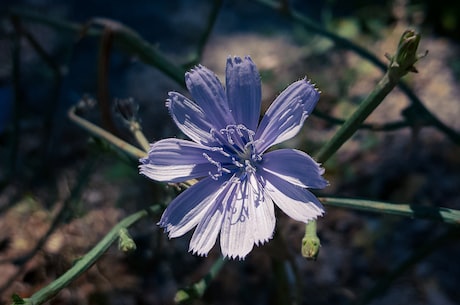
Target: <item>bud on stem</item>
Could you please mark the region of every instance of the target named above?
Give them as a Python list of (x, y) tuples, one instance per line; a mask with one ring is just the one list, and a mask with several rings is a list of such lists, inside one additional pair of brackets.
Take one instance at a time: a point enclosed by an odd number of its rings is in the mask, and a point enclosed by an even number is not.
[(316, 228), (317, 230), (316, 221), (317, 220), (311, 220), (306, 224), (305, 229), (305, 235), (303, 239), (302, 240), (302, 247), (301, 251), (303, 256), (308, 259), (311, 260), (316, 260), (321, 246), (319, 237), (317, 235)]

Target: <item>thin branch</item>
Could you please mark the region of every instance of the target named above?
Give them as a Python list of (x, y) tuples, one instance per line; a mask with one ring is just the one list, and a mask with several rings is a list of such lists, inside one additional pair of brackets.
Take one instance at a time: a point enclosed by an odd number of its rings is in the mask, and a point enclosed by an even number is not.
[(420, 35), (410, 30), (406, 30), (401, 37), (395, 55), (391, 57), (387, 70), (383, 77), (365, 99), (361, 102), (359, 106), (327, 143), (322, 147), (316, 156), (319, 163), (325, 163), (359, 128), (364, 121), (376, 108), (393, 89), (402, 77), (408, 73), (415, 70), (414, 65), (422, 56), (417, 55), (417, 50), (420, 39)]
[[(185, 69), (176, 65), (159, 52), (156, 48), (145, 40), (136, 32), (120, 23), (118, 23), (118, 30), (113, 32), (114, 36), (114, 42), (121, 46), (128, 54), (136, 56), (147, 64), (154, 66), (181, 85), (184, 86), (184, 79)], [(10, 9), (10, 15), (25, 19), (31, 22), (36, 22), (59, 30), (72, 32), (79, 35), (83, 34), (89, 36), (101, 37), (103, 30), (92, 27), (88, 28), (87, 26), (76, 23), (65, 21), (29, 11), (15, 8)], [(106, 19), (96, 18), (91, 21), (108, 21), (113, 23), (117, 22)]]
[(176, 304), (181, 304), (188, 303), (195, 299), (202, 297), (212, 281), (217, 275), (225, 263), (224, 257), (219, 257), (213, 264), (209, 272), (202, 278), (200, 280), (189, 287), (179, 290), (176, 294), (174, 300)]
[[(141, 210), (125, 218), (112, 228), (108, 234), (93, 248), (73, 265), (71, 268), (57, 279), (52, 282), (47, 286), (38, 291), (29, 298), (21, 299), (23, 305), (40, 305), (52, 298), (94, 264), (107, 250), (119, 237), (120, 230), (129, 228), (131, 226), (141, 219), (149, 215), (149, 211), (145, 210)], [(156, 205), (149, 208), (150, 212), (157, 213), (161, 209)]]
[(112, 30), (108, 25), (102, 30), (102, 35), (100, 40), (98, 60), (97, 69), (97, 97), (101, 115), (102, 126), (108, 131), (116, 136), (117, 131), (111, 115), (110, 97), (109, 82), (110, 59), (111, 55), (111, 51), (113, 43), (113, 35)]
[(398, 204), (386, 202), (369, 200), (328, 197), (323, 197), (319, 199), (326, 205), (376, 213), (397, 215), (417, 219), (426, 219), (459, 226), (460, 224), (460, 211), (443, 207), (423, 206), (411, 204)]
[[(347, 39), (340, 36), (326, 29), (312, 20), (296, 11), (276, 1), (270, 0), (254, 0), (263, 5), (279, 11), (295, 22), (301, 24), (305, 29), (327, 38), (334, 42), (338, 46), (351, 50), (361, 57), (372, 63), (383, 71), (386, 71), (387, 65), (369, 51)], [(404, 82), (400, 81), (397, 85), (410, 100), (413, 106), (420, 112), (422, 116), (426, 117), (429, 124), (442, 132), (452, 141), (457, 144), (460, 144), (460, 133), (451, 128), (443, 123), (423, 105), (422, 101), (418, 97)]]
[[(393, 121), (395, 122), (384, 123), (380, 124), (376, 123), (369, 124), (365, 123), (359, 125), (358, 129), (363, 129), (382, 132), (387, 131), (392, 131), (412, 126), (409, 122), (405, 121)], [(346, 119), (337, 118), (314, 108), (312, 115), (313, 115), (331, 124), (337, 125), (341, 125), (345, 123)]]
[(58, 225), (62, 222), (66, 214), (70, 205), (80, 198), (82, 192), (84, 187), (87, 183), (96, 163), (94, 159), (93, 161), (87, 163), (78, 176), (77, 182), (64, 202), (59, 212), (53, 220), (47, 231), (38, 241), (32, 250), (28, 253), (12, 260), (4, 260), (0, 261), (0, 265), (7, 262), (17, 265), (21, 266), (18, 272), (8, 279), (4, 285), (0, 288), (0, 292), (1, 292), (8, 288), (13, 282), (16, 278), (25, 268), (28, 261), (35, 256), (40, 249), (41, 249), (53, 232), (57, 229)]
[(76, 107), (74, 106), (70, 108), (68, 114), (69, 118), (76, 123), (81, 127), (85, 129), (95, 136), (102, 139), (107, 141), (116, 147), (127, 153), (133, 157), (137, 159), (145, 157), (147, 153), (132, 145), (124, 141), (103, 129), (96, 125), (79, 116), (75, 113)]
[(198, 40), (198, 45), (195, 54), (191, 57), (193, 57), (191, 61), (183, 67), (187, 69), (197, 64), (201, 61), (204, 49), (208, 41), (214, 27), (222, 5), (222, 0), (212, 0), (212, 6), (211, 11), (208, 17), (206, 26), (204, 31)]

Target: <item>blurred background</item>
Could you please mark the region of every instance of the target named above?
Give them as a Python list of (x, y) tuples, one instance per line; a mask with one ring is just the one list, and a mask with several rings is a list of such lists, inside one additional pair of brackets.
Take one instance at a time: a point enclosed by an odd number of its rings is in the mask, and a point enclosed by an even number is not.
[[(401, 34), (408, 28), (417, 29), (422, 35), (419, 51), (429, 50), (429, 55), (416, 64), (419, 73), (410, 74), (404, 79), (421, 101), (423, 107), (417, 106), (397, 87), (366, 121), (368, 127), (359, 131), (324, 165), (330, 186), (320, 194), (460, 209), (460, 46), (460, 2), (451, 0), (389, 1), (283, 1), (280, 9), (269, 5), (271, 1), (184, 1), (57, 1), (47, 0), (1, 1), (0, 53), (0, 303), (9, 305), (13, 292), (22, 297), (29, 296), (69, 269), (74, 261), (86, 253), (123, 217), (153, 204), (166, 204), (178, 193), (175, 188), (156, 183), (138, 174), (138, 162), (97, 139), (68, 119), (67, 110), (82, 100), (98, 102), (77, 110), (80, 115), (132, 143), (136, 143), (113, 107), (115, 100), (132, 99), (139, 107), (139, 117), (148, 140), (153, 142), (166, 137), (181, 136), (163, 106), (169, 90), (187, 94), (180, 76), (195, 64), (201, 63), (214, 71), (224, 81), (226, 57), (250, 55), (261, 73), (264, 110), (287, 85), (307, 75), (323, 91), (315, 115), (311, 116), (298, 136), (282, 145), (301, 149), (312, 155), (334, 134), (341, 118), (347, 118), (383, 75), (382, 70), (347, 45), (309, 26), (295, 16), (303, 16), (322, 28), (368, 50), (386, 64), (385, 53), (394, 53)], [(459, 230), (441, 223), (327, 207), (327, 214), (317, 222), (322, 245), (318, 261), (308, 261), (299, 254), (304, 226), (279, 213), (277, 233), (285, 243), (273, 242), (255, 248), (245, 261), (228, 261), (201, 299), (192, 300), (191, 304), (460, 304)], [(53, 304), (172, 304), (176, 291), (201, 279), (219, 256), (218, 246), (205, 259), (187, 253), (190, 234), (170, 241), (156, 225), (160, 215), (153, 215), (134, 226), (130, 231), (137, 245), (137, 251), (126, 254), (113, 247), (87, 272), (48, 303)], [(127, 42), (113, 37), (126, 32), (142, 41), (174, 66), (173, 72), (140, 54)]]

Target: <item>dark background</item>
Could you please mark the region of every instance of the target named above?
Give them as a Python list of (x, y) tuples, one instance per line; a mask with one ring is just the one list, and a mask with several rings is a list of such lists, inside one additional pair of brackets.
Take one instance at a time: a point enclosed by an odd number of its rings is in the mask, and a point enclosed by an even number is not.
[[(222, 1), (209, 36), (203, 41), (216, 3), (210, 0), (190, 1), (5, 1), (1, 2), (0, 67), (0, 300), (7, 305), (13, 292), (26, 298), (64, 272), (106, 234), (122, 217), (155, 203), (167, 204), (177, 191), (137, 175), (137, 162), (90, 136), (87, 132), (68, 120), (67, 110), (85, 97), (98, 99), (102, 91), (98, 76), (100, 38), (68, 31), (23, 17), (12, 19), (9, 9), (80, 24), (102, 17), (121, 23), (133, 30), (175, 64), (185, 69), (195, 63), (197, 50), (203, 49), (199, 62), (214, 70), (223, 80), (226, 58), (230, 55), (251, 55), (262, 76), (265, 108), (291, 82), (308, 75), (323, 92), (318, 109), (332, 116), (346, 118), (375, 85), (383, 73), (354, 53), (307, 29), (284, 14), (254, 1)], [(458, 289), (460, 274), (458, 232), (441, 223), (327, 207), (327, 213), (318, 223), (322, 247), (317, 262), (307, 261), (299, 254), (303, 227), (280, 213), (276, 233), (286, 242), (285, 248), (274, 241), (255, 249), (243, 262), (229, 261), (202, 298), (194, 300), (193, 304), (290, 304), (294, 298), (300, 304), (357, 304), (362, 301), (372, 304), (459, 304), (460, 295)], [(459, 52), (460, 4), (454, 1), (288, 1), (291, 8), (333, 32), (367, 49), (385, 62), (384, 54), (394, 52), (403, 29), (414, 28), (422, 33), (421, 51), (428, 49), (430, 53), (416, 65), (420, 73), (408, 75), (405, 79), (427, 108), (446, 126), (460, 133), (460, 59)], [(460, 209), (460, 148), (445, 133), (431, 127), (420, 128), (415, 123), (413, 127), (384, 132), (360, 131), (325, 165), (327, 178), (331, 184), (322, 194)], [(187, 253), (190, 234), (171, 241), (155, 225), (159, 214), (137, 224), (131, 231), (138, 248), (134, 253), (125, 254), (112, 247), (91, 269), (52, 300), (51, 304), (171, 304), (177, 290), (199, 280), (219, 256), (218, 246), (204, 259)], [(180, 135), (163, 106), (168, 91), (186, 92), (181, 83), (173, 80), (156, 67), (145, 63), (122, 46), (116, 44), (110, 49), (107, 82), (114, 133), (132, 143), (136, 143), (111, 106), (115, 99), (133, 98), (139, 106), (139, 116), (149, 142)], [(282, 145), (299, 148), (313, 155), (335, 132), (336, 124), (312, 115), (297, 138)], [(366, 122), (373, 125), (402, 120), (411, 101), (396, 88)], [(82, 116), (106, 128), (98, 105), (81, 110)], [(41, 56), (23, 33), (30, 34), (47, 55)], [(295, 290), (294, 272), (303, 280)], [(280, 264), (288, 279), (283, 281), (279, 269)], [(71, 192), (80, 184), (78, 196)], [(35, 246), (43, 237), (43, 243), (34, 251)]]

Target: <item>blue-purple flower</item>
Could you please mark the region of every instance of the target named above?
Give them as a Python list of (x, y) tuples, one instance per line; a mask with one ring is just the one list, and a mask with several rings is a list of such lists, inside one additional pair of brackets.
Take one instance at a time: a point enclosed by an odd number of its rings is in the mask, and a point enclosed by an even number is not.
[(293, 83), (276, 98), (259, 123), (261, 103), (261, 82), (256, 66), (249, 57), (243, 58), (236, 57), (227, 59), (226, 72), (226, 89), (214, 73), (201, 64), (185, 74), (185, 81), (193, 101), (176, 92), (170, 92), (166, 105), (175, 123), (192, 141), (173, 138), (164, 139), (152, 144), (147, 157), (141, 159), (140, 173), (158, 181), (178, 183), (199, 177), (200, 181), (184, 191), (172, 201), (164, 212), (159, 223), (169, 234), (170, 238), (178, 237), (195, 228), (188, 251), (205, 257), (214, 245), (219, 235), (222, 253), (225, 257), (242, 259), (252, 250), (253, 246), (263, 244), (272, 238), (275, 227), (274, 203), (291, 218), (305, 223), (323, 214), (323, 207), (319, 201), (307, 188), (322, 189), (328, 184), (322, 176), (324, 169), (304, 152), (293, 149), (280, 149), (267, 152), (269, 148), (293, 137), (297, 134), (319, 99), (319, 92), (308, 80), (303, 79)]

